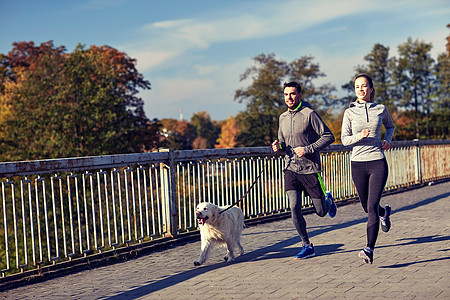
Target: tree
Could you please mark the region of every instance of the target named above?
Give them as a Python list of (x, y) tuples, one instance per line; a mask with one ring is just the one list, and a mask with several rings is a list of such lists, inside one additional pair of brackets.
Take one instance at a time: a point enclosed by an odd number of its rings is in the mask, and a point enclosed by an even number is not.
[(443, 139), (448, 138), (449, 134), (450, 106), (450, 56), (443, 53), (438, 57), (437, 62), (434, 73), (436, 77), (437, 86), (436, 93), (436, 100), (433, 104), (433, 113), (430, 117), (433, 125), (433, 137), (437, 139)]
[(215, 143), (219, 135), (220, 127), (215, 124), (215, 123), (211, 121), (210, 115), (205, 111), (201, 111), (191, 117), (190, 123), (193, 127), (195, 131), (197, 138), (193, 146), (194, 149), (199, 149), (214, 148)]
[(375, 44), (371, 52), (363, 58), (368, 62), (367, 73), (370, 74), (374, 82), (376, 89), (375, 98), (375, 102), (383, 104), (387, 107), (390, 112), (396, 111), (396, 107), (394, 103), (394, 97), (392, 93), (391, 76), (392, 78), (390, 67), (391, 62), (392, 58), (389, 58), (389, 47), (386, 47), (381, 44)]
[(138, 152), (152, 152), (162, 146), (160, 131), (162, 125), (158, 119), (154, 118), (153, 120), (149, 120), (146, 124), (140, 127), (138, 131), (134, 134), (132, 138), (129, 142), (138, 145), (142, 145)]
[[(449, 130), (450, 108), (450, 34), (446, 38), (447, 42), (446, 49), (447, 53), (443, 53), (438, 56), (434, 69), (434, 75), (436, 78), (436, 93), (434, 96), (435, 100), (433, 103), (432, 109), (433, 113), (429, 116), (432, 127), (432, 137), (436, 139), (444, 139), (448, 138)], [(450, 28), (450, 24), (448, 24), (446, 28)]]
[(313, 80), (325, 76), (320, 70), (318, 64), (313, 63), (313, 58), (309, 56), (305, 56), (288, 64), (285, 61), (276, 59), (274, 54), (261, 54), (254, 58), (256, 65), (247, 69), (241, 76), (241, 81), (246, 80), (253, 80), (247, 89), (240, 89), (235, 92), (235, 100), (243, 101), (247, 101), (246, 111), (240, 113), (235, 117), (240, 131), (237, 141), (239, 145), (254, 146), (269, 145), (277, 136), (278, 122), (278, 118), (281, 113), (286, 110), (282, 90), (282, 83), (286, 81), (298, 81), (302, 86), (303, 100), (310, 102), (317, 109), (321, 109), (327, 110), (333, 98), (330, 94), (336, 89), (330, 85), (325, 85), (316, 88), (313, 83)]
[(395, 70), (393, 74), (394, 84), (400, 88), (401, 94), (399, 97), (401, 106), (408, 110), (414, 111), (415, 125), (415, 134), (416, 138), (420, 138), (420, 130), (419, 121), (424, 113), (425, 115), (425, 120), (426, 136), (429, 136), (429, 118), (427, 117), (431, 111), (432, 94), (434, 94), (435, 82), (432, 72), (434, 61), (430, 55), (430, 51), (433, 45), (419, 41), (414, 41), (409, 37), (407, 42), (398, 46), (399, 58), (394, 60)]
[(240, 80), (243, 81), (251, 79), (253, 81), (247, 89), (238, 89), (235, 93), (234, 99), (240, 102), (247, 102), (246, 111), (237, 116), (238, 125), (241, 131), (238, 137), (238, 143), (248, 146), (257, 146), (266, 145), (273, 141), (277, 135), (277, 122), (279, 114), (285, 108), (281, 90), (283, 80), (287, 77), (288, 69), (286, 62), (276, 59), (274, 54), (261, 54), (253, 58), (256, 63), (256, 65), (249, 68), (240, 76)]
[(341, 87), (350, 94), (340, 99), (341, 103), (349, 103), (355, 100), (354, 85), (353, 81), (356, 76), (363, 73), (368, 74), (373, 79), (375, 90), (375, 102), (383, 104), (387, 107), (390, 112), (396, 111), (395, 98), (394, 89), (392, 85), (392, 58), (389, 57), (389, 47), (377, 43), (373, 47), (370, 53), (365, 56), (363, 60), (367, 61), (367, 65), (359, 65), (355, 68), (356, 72), (350, 81)]
[(68, 54), (64, 47), (56, 47), (49, 41), (36, 47), (33, 42), (12, 44), (14, 47), (2, 61), (2, 67), (8, 71), (2, 73), (0, 101), (1, 109), (8, 108), (0, 120), (3, 129), (0, 142), (2, 160), (40, 159), (73, 156), (100, 155), (118, 153), (124, 153), (149, 150), (157, 145), (158, 138), (155, 134), (158, 126), (157, 122), (151, 122), (144, 116), (142, 99), (137, 97), (138, 89), (150, 89), (150, 85), (135, 68), (135, 60), (130, 58), (126, 54), (107, 46), (98, 47), (92, 46), (87, 50), (79, 44), (72, 54)]
[(398, 112), (393, 112), (391, 115), (393, 120), (395, 120), (395, 139), (398, 140), (410, 140), (415, 138), (415, 122), (413, 114), (413, 112), (409, 111), (402, 111), (400, 112), (396, 111)]
[(341, 112), (336, 114), (325, 114), (323, 118), (322, 118), (329, 128), (335, 137), (335, 142), (332, 144), (341, 144), (341, 138), (342, 122), (344, 111), (345, 110), (341, 110)]
[(289, 63), (288, 67), (289, 81), (297, 81), (302, 87), (302, 97), (308, 101), (320, 113), (327, 111), (331, 107), (339, 107), (340, 103), (336, 101), (334, 96), (332, 95), (336, 90), (336, 88), (330, 84), (326, 84), (316, 87), (313, 82), (316, 79), (327, 76), (322, 72), (321, 73), (319, 64), (313, 62), (313, 56), (304, 56)]
[(239, 129), (236, 124), (236, 119), (230, 116), (222, 126), (220, 135), (215, 146), (215, 148), (233, 148), (237, 146), (237, 136), (239, 132)]
[(179, 121), (175, 119), (161, 119), (161, 129), (160, 134), (163, 140), (162, 145), (163, 147), (179, 150), (192, 150), (192, 144), (195, 139), (195, 130), (192, 125), (185, 121)]
[[(369, 74), (373, 79), (376, 91), (375, 102), (385, 104), (388, 108), (396, 124), (395, 139), (426, 138), (445, 138), (448, 134), (449, 104), (449, 59), (445, 54), (441, 54), (436, 64), (430, 55), (431, 44), (413, 40), (409, 38), (407, 42), (399, 45), (399, 58), (389, 58), (389, 48), (379, 44), (375, 44), (371, 52), (364, 57), (368, 64), (356, 67), (356, 74), (365, 73)], [(352, 80), (341, 88), (348, 90), (349, 96), (340, 99), (349, 102), (355, 99)]]
[(8, 55), (3, 65), (9, 72), (9, 76), (3, 79), (4, 85), (3, 92), (0, 96), (4, 114), (1, 119), (2, 123), (1, 142), (1, 160), (16, 160), (58, 157), (62, 156), (61, 150), (67, 145), (62, 144), (63, 134), (58, 126), (58, 120), (62, 114), (60, 110), (61, 94), (53, 92), (59, 89), (62, 83), (65, 47), (54, 48), (51, 42), (44, 43), (37, 47), (31, 42), (15, 44), (13, 49)]

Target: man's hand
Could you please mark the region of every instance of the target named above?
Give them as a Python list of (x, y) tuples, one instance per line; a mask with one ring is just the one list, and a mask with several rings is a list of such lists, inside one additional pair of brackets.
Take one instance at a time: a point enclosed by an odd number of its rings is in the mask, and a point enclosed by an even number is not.
[(300, 146), (298, 147), (297, 147), (293, 149), (296, 154), (300, 157), (304, 156), (305, 154), (304, 148)]
[(280, 150), (280, 146), (278, 140), (275, 140), (272, 144), (272, 148), (274, 152), (276, 152)]

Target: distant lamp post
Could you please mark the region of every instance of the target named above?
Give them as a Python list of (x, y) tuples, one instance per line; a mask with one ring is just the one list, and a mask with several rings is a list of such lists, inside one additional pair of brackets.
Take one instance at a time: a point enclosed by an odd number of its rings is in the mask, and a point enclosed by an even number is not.
[[(447, 57), (450, 57), (450, 34), (449, 34), (446, 39), (447, 39), (446, 50), (447, 48)], [(450, 24), (447, 24), (447, 28), (449, 28), (450, 30)]]

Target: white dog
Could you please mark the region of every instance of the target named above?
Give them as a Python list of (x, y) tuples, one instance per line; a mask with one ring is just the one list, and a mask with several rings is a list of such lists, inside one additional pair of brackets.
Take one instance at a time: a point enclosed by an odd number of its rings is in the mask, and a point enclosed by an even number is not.
[(241, 244), (241, 239), (242, 231), (245, 226), (243, 213), (240, 208), (235, 206), (225, 211), (226, 207), (219, 207), (211, 203), (204, 202), (197, 205), (196, 214), (200, 229), (201, 239), (201, 251), (198, 260), (194, 260), (194, 265), (198, 266), (202, 264), (206, 261), (211, 250), (216, 244), (220, 244), (226, 246), (227, 250), (226, 256), (224, 257), (225, 261), (230, 262), (235, 259), (234, 252), (233, 250), (237, 247), (239, 248), (241, 255), (245, 252)]

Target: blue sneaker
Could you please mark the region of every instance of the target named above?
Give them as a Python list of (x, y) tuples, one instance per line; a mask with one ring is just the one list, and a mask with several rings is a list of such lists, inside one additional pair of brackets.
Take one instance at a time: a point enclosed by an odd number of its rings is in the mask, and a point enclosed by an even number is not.
[(310, 247), (305, 244), (303, 244), (301, 251), (293, 258), (296, 260), (303, 259), (315, 256), (315, 252), (313, 244), (311, 244), (311, 247)]
[(334, 218), (336, 215), (337, 211), (337, 207), (335, 203), (332, 195), (331, 192), (327, 191), (326, 194), (326, 200), (330, 201), (331, 205), (330, 206), (330, 210), (329, 208), (328, 215), (332, 218)]

